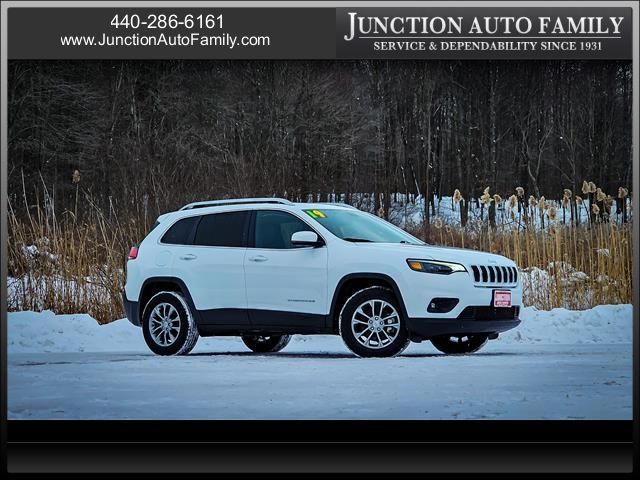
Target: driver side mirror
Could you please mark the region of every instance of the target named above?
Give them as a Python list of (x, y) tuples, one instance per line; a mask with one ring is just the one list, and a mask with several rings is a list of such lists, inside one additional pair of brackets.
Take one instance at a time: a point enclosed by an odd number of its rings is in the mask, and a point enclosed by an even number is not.
[(292, 234), (291, 239), (291, 243), (295, 246), (319, 247), (324, 245), (324, 241), (318, 237), (317, 233), (310, 231), (299, 231)]

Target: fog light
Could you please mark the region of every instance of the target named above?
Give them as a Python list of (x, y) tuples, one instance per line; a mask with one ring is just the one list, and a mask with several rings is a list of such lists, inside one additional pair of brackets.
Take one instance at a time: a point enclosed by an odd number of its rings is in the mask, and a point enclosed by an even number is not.
[(459, 299), (455, 298), (433, 298), (430, 302), (427, 311), (431, 313), (447, 313), (451, 311), (459, 303)]

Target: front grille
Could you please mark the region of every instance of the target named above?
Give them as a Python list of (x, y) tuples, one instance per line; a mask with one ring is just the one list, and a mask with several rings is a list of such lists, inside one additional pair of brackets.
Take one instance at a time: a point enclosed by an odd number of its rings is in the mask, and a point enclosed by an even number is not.
[(466, 308), (456, 317), (460, 320), (475, 320), (480, 321), (503, 320), (508, 320), (517, 319), (519, 314), (519, 306), (515, 306), (507, 308), (499, 308), (483, 306), (471, 306)]
[(475, 283), (494, 285), (498, 285), (503, 284), (508, 285), (517, 283), (518, 277), (518, 272), (515, 267), (507, 266), (479, 265), (471, 265)]

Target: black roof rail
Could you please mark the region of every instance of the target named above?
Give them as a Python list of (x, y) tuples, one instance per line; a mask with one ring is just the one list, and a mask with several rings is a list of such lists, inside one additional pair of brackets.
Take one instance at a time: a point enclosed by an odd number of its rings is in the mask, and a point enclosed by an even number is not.
[(179, 210), (186, 210), (216, 206), (251, 204), (271, 204), (294, 205), (294, 203), (285, 199), (273, 197), (264, 197), (260, 198), (229, 199), (221, 200), (214, 200), (210, 201), (194, 202), (183, 206)]

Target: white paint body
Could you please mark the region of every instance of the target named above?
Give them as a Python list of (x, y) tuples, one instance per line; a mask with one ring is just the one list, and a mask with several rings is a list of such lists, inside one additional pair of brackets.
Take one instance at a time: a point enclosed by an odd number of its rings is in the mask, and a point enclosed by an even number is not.
[[(157, 227), (141, 242), (137, 259), (128, 262), (125, 292), (129, 301), (138, 301), (144, 281), (152, 277), (177, 277), (185, 283), (198, 310), (229, 308), (270, 310), (329, 315), (335, 290), (345, 276), (356, 274), (373, 274), (384, 275), (396, 283), (409, 318), (455, 318), (468, 306), (489, 306), (495, 288), (511, 290), (512, 306), (522, 306), (522, 288), (519, 274), (516, 282), (475, 282), (471, 265), (483, 265), (499, 267), (517, 267), (512, 260), (499, 255), (464, 249), (394, 243), (353, 243), (337, 237), (304, 212), (308, 209), (319, 209), (330, 214), (331, 210), (353, 208), (334, 204), (286, 204), (256, 203), (244, 205), (225, 205), (176, 211), (161, 216)], [(275, 249), (164, 245), (160, 241), (165, 232), (180, 218), (243, 210), (279, 210), (295, 215), (315, 231), (325, 242), (325, 246), (288, 249)], [(443, 275), (412, 271), (407, 264), (407, 259), (435, 260), (463, 264), (467, 271)], [(426, 312), (430, 300), (437, 297), (456, 298), (460, 301), (452, 311), (442, 314)]]

